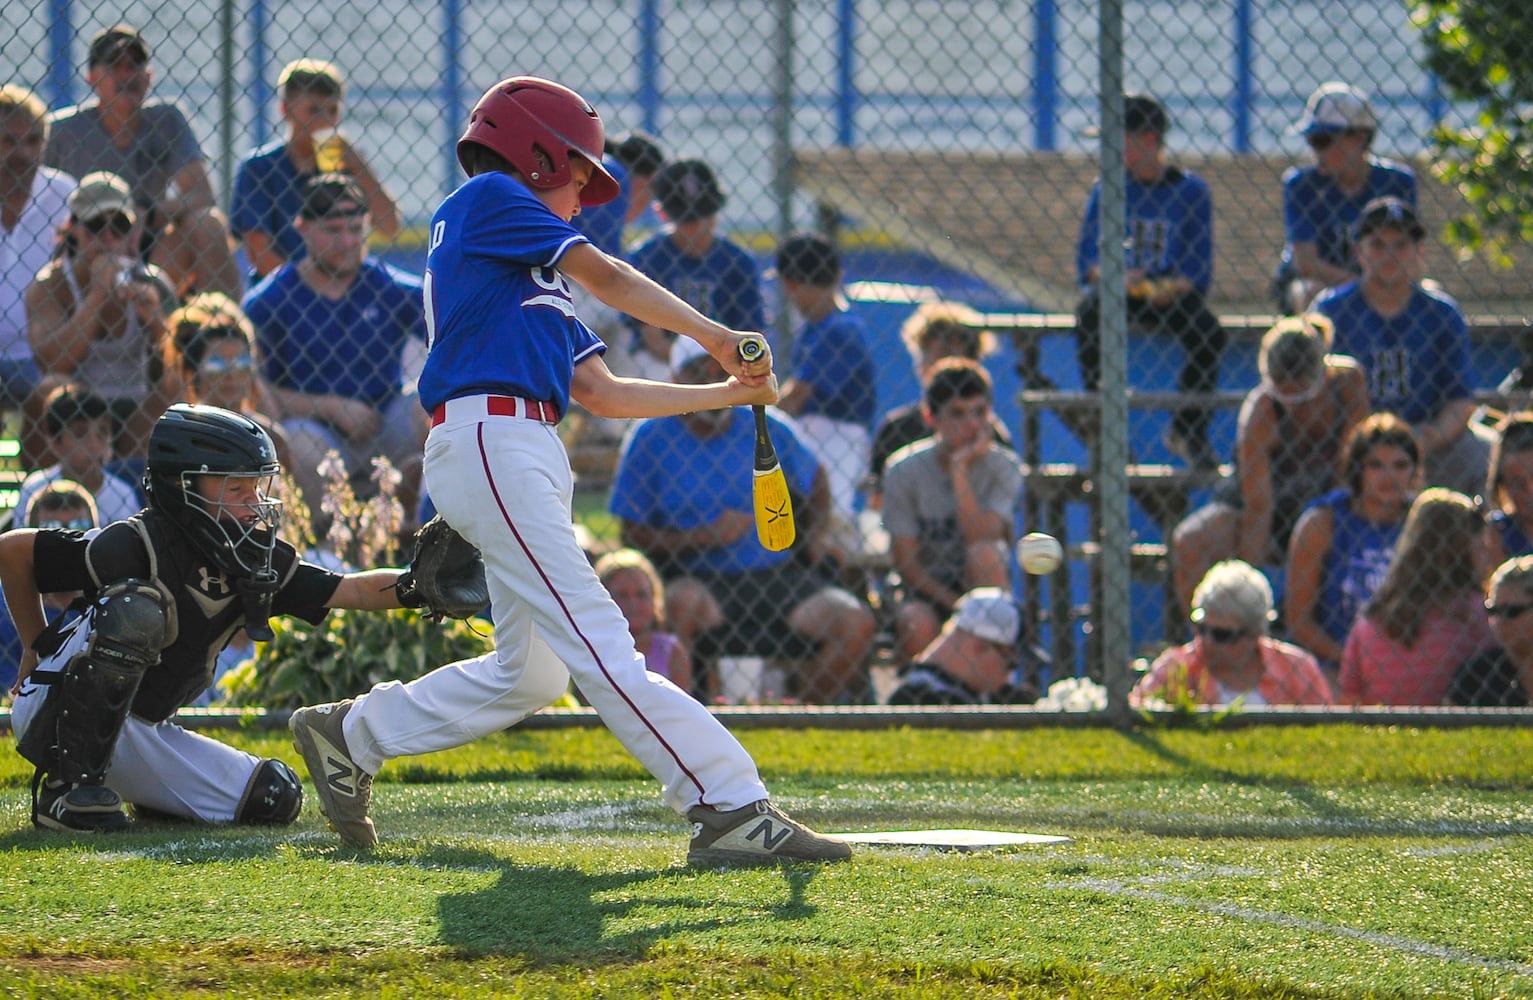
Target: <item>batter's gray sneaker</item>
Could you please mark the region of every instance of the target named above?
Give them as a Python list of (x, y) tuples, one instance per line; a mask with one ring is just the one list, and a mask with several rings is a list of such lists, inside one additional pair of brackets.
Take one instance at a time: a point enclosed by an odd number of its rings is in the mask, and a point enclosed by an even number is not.
[(368, 816), (372, 777), (353, 761), (346, 746), (342, 724), (354, 702), (349, 700), (298, 709), (291, 714), (289, 726), (296, 748), (303, 758), (318, 795), (321, 809), (331, 827), (347, 844), (364, 849), (375, 847), (378, 841), (373, 822)]
[(688, 864), (699, 867), (734, 865), (753, 865), (800, 861), (828, 862), (850, 860), (851, 846), (844, 841), (819, 834), (789, 817), (768, 800), (764, 799), (725, 813), (704, 805), (694, 806), (687, 814), (693, 825), (693, 834), (687, 858)]

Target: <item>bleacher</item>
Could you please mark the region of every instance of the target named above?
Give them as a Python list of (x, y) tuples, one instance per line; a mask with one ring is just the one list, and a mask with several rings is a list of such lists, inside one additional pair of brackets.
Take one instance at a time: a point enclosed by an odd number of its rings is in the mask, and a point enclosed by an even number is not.
[[(1072, 560), (1087, 564), (1093, 581), (1087, 605), (1072, 604), (1069, 579), (1057, 575), (1049, 580), (1048, 615), (1057, 663), (1075, 661), (1074, 619), (1089, 616), (1097, 598), (1098, 515), (1092, 463), (1045, 462), (1041, 416), (1050, 414), (1093, 452), (1100, 402), (1096, 394), (1061, 388), (1041, 373), (1040, 341), (1073, 333), (1075, 304), (1074, 243), (1082, 210), (1099, 171), (1094, 157), (1072, 154), (962, 154), (800, 150), (795, 157), (795, 181), (820, 202), (823, 217), (847, 216), (1036, 306), (1041, 311), (985, 314), (982, 325), (1011, 338), (1021, 379), (1019, 445), (1027, 471), (1028, 522), (1062, 534), (1067, 504), (1084, 504), (1090, 512), (1086, 538), (1065, 540)], [(1282, 243), (1281, 174), (1299, 160), (1291, 157), (1177, 156), (1171, 158), (1209, 181), (1215, 206), (1215, 284), (1209, 299), (1232, 337), (1232, 349), (1250, 350), (1272, 323), (1271, 277)], [(1459, 300), (1471, 320), (1471, 335), (1478, 343), (1497, 342), (1527, 362), (1533, 358), (1533, 285), (1527, 283), (1533, 252), (1521, 247), (1511, 270), (1498, 269), (1482, 259), (1461, 260), (1440, 241), (1432, 241), (1426, 253), (1428, 272)], [(1189, 508), (1189, 491), (1208, 485), (1209, 473), (1132, 460), (1126, 474), (1130, 498), (1159, 528), (1162, 540)], [(1462, 199), (1417, 163), (1422, 217), (1435, 233), (1465, 207)], [(1141, 580), (1169, 583), (1165, 541), (1137, 540), (1131, 548), (1131, 568)], [(1130, 410), (1169, 410), (1186, 401), (1179, 393), (1129, 390)], [(1237, 409), (1245, 391), (1230, 389), (1197, 400), (1212, 409)], [(1481, 386), (1480, 401), (1500, 406), (1526, 401), (1504, 399), (1492, 385)], [(1165, 621), (1168, 636), (1180, 627), (1180, 616), (1168, 600)], [(1034, 615), (1042, 614), (1036, 594), (1028, 595)]]

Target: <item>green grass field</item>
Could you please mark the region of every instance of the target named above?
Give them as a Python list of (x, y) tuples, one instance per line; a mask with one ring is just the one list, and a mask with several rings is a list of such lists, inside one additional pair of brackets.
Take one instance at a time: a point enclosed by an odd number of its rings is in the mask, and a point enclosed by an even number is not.
[[(559, 729), (510, 733), (452, 752), (389, 765), (375, 789), (381, 849), (368, 855), (341, 847), (310, 803), (297, 826), (273, 831), (148, 824), (114, 839), (41, 834), (27, 825), (25, 764), (12, 753), (0, 762), (0, 994), (9, 997), (1233, 997), (1533, 997), (1533, 729), (1445, 730), (1332, 726), (1315, 728), (855, 732), (748, 730), (741, 733), (785, 807), (827, 831), (966, 828), (1066, 834), (1071, 844), (965, 853), (864, 847), (849, 866), (698, 872), (683, 867), (686, 826), (660, 805), (656, 788), (603, 730)], [(239, 735), (241, 746), (299, 763), (278, 733)]]

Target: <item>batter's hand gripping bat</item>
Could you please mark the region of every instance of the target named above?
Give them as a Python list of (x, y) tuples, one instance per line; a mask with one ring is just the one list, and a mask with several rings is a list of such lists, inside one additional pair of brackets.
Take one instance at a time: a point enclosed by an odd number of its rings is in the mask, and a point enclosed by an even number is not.
[[(752, 405), (755, 430), (753, 485), (753, 510), (758, 538), (764, 548), (774, 552), (788, 549), (795, 541), (796, 531), (791, 499), (777, 453), (769, 435), (764, 405)], [(748, 364), (760, 358), (765, 350), (763, 341), (748, 338), (740, 343), (739, 354), (741, 361)]]

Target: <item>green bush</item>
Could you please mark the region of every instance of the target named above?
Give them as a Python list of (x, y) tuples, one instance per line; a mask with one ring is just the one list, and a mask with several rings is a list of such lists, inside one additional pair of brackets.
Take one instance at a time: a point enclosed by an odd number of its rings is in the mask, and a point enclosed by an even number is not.
[[(224, 700), (231, 705), (284, 709), (356, 696), (382, 680), (410, 680), (444, 664), (485, 654), (493, 647), (490, 624), (449, 621), (436, 625), (411, 608), (385, 611), (332, 611), (318, 627), (297, 619), (272, 619), (273, 641), (257, 644), (255, 655), (220, 680)], [(337, 456), (333, 455), (319, 468), (328, 483), (320, 506), (325, 527), (316, 529), (293, 481), (284, 480), (285, 511), (283, 536), (302, 551), (329, 550), (349, 566), (367, 568), (401, 562), (397, 548), (403, 513), (396, 495), (400, 475), (383, 459), (375, 460), (368, 499), (359, 498)]]
[(221, 683), (231, 705), (285, 709), (357, 696), (381, 680), (410, 680), (444, 664), (481, 655), (493, 648), (489, 623), (448, 621), (436, 625), (411, 608), (379, 612), (336, 610), (318, 627), (297, 619), (273, 619), (274, 640), (258, 645), (256, 656), (229, 673)]

